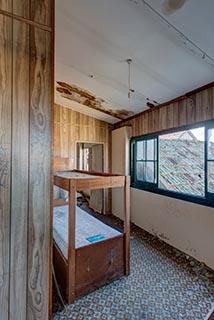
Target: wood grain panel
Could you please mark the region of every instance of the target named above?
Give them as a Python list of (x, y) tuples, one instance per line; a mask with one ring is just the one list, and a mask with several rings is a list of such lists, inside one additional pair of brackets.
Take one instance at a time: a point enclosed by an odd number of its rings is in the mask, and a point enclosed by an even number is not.
[(1, 319), (4, 320), (8, 320), (9, 306), (9, 273), (5, 274), (0, 274), (0, 305)]
[(172, 128), (174, 127), (178, 127), (179, 125), (178, 119), (179, 109), (178, 102), (176, 102), (172, 105), (171, 105), (173, 112), (173, 124)]
[(10, 12), (12, 12), (12, 0), (0, 0), (0, 9)]
[(9, 258), (10, 236), (10, 183), (11, 175), (10, 177), (11, 163), (11, 116), (12, 106), (11, 102), (12, 86), (12, 20), (4, 16), (0, 15), (0, 311), (1, 319), (6, 320), (8, 313), (9, 291)]
[(174, 128), (191, 124), (199, 123), (203, 121), (214, 119), (214, 88), (213, 84), (208, 84), (210, 85), (204, 87), (203, 90), (196, 90), (192, 92), (185, 97), (180, 98), (176, 101), (171, 101), (165, 105), (160, 106), (151, 110), (148, 110), (135, 117), (132, 119), (118, 123), (113, 127), (116, 129), (126, 125), (132, 126), (132, 136), (137, 136), (154, 132), (167, 129)]
[[(27, 25), (14, 20), (13, 25), (13, 124), (12, 147), (12, 168), (11, 223), (11, 242), (10, 257), (11, 255), (10, 271), (13, 276), (11, 277), (10, 288), (11, 295), (10, 298), (10, 314), (12, 318), (25, 319), (24, 314), (26, 315), (26, 295), (14, 294), (20, 292), (25, 292), (26, 288), (27, 260), (27, 229), (28, 207), (28, 133), (29, 129), (28, 125), (29, 115), (29, 34), (29, 28)], [(23, 270), (18, 275), (17, 271)]]
[(51, 164), (50, 160), (52, 155), (51, 148), (51, 94), (52, 90), (51, 77), (51, 34), (31, 27), (30, 38), (31, 49), (30, 58), (31, 63), (30, 68), (30, 168), (29, 203), (29, 225), (28, 248), (28, 307), (27, 320), (35, 319), (42, 320), (48, 318), (49, 269), (50, 241), (50, 178)]
[(67, 272), (68, 294), (68, 302), (69, 304), (74, 303), (75, 297), (75, 273), (76, 269), (75, 256), (75, 239), (76, 227), (75, 229), (76, 223), (76, 182), (78, 182), (74, 180), (70, 180), (69, 187), (69, 203), (68, 230), (68, 267)]
[(187, 108), (186, 113), (187, 111), (186, 117), (187, 117), (186, 119), (187, 123), (192, 124), (190, 123), (195, 123), (196, 119), (195, 121), (196, 116), (196, 112), (193, 99), (189, 98), (187, 102)]
[(8, 319), (25, 320), (26, 318), (26, 294), (27, 282), (26, 271), (24, 268), (23, 270), (17, 271), (10, 273), (10, 310), (9, 315), (10, 313), (10, 318)]
[(13, 0), (13, 14), (20, 16), (27, 19), (30, 19), (30, 0), (18, 0), (20, 1), (15, 0), (14, 2)]
[(75, 292), (77, 297), (87, 294), (92, 291), (98, 288), (124, 276), (124, 255), (123, 246), (124, 236), (120, 234), (119, 236), (109, 239), (97, 242), (92, 245), (85, 246), (80, 248), (76, 249), (76, 288)]
[(214, 101), (213, 98), (213, 88), (209, 88), (209, 89), (202, 91), (202, 102), (204, 114), (204, 120), (209, 120), (213, 115), (214, 105), (213, 107), (212, 101)]
[(183, 126), (186, 125), (187, 121), (187, 100), (183, 100), (178, 102), (178, 122), (179, 126)]
[(146, 112), (145, 117), (142, 117), (143, 119), (142, 118), (143, 122), (142, 120), (143, 124), (142, 131), (144, 134), (148, 133), (148, 112), (147, 114)]
[(202, 93), (200, 92), (195, 95), (191, 97), (193, 99), (196, 112), (196, 122), (199, 122), (203, 120), (204, 118), (203, 110), (202, 97)]
[(154, 128), (153, 131), (163, 130), (167, 128), (167, 119), (168, 121), (167, 112), (167, 107), (164, 107), (160, 110), (154, 110), (154, 112), (159, 111), (159, 128)]
[(30, 11), (31, 20), (36, 22), (47, 26), (51, 26), (53, 17), (52, 18), (54, 1), (50, 0), (38, 0), (34, 1), (30, 1), (31, 6)]
[[(52, 77), (50, 53), (51, 47), (51, 28), (38, 25), (48, 32), (35, 30), (36, 22), (30, 20), (31, 16), (36, 17), (51, 17), (51, 9), (52, 0), (39, 1), (21, 0), (17, 1), (7, 0), (0, 0), (0, 7), (1, 11), (0, 18), (0, 316), (1, 320), (15, 319), (19, 320), (32, 319), (48, 320), (49, 261), (50, 231), (50, 144), (51, 134), (50, 122), (51, 98), (52, 90), (50, 83)], [(31, 152), (31, 170), (30, 191), (29, 189), (29, 148)], [(29, 225), (28, 220), (29, 201), (28, 200), (29, 190), (31, 195)], [(29, 118), (31, 127), (31, 140), (29, 136)], [(41, 186), (44, 194), (41, 202)], [(31, 96), (31, 114), (29, 114), (30, 108), (30, 94)], [(30, 24), (32, 29), (30, 38), (29, 33)], [(28, 48), (31, 40), (31, 54)], [(30, 13), (30, 3), (32, 3), (31, 14)]]
[(76, 111), (63, 107), (59, 105), (55, 105), (54, 110), (54, 155), (57, 157), (69, 157), (71, 166), (70, 169), (75, 169), (76, 165), (76, 142), (99, 142), (104, 143), (104, 157), (105, 161), (104, 166), (104, 171), (109, 173), (110, 146), (110, 141), (109, 137), (111, 133), (112, 126), (107, 123), (102, 121), (80, 113)]
[(174, 117), (173, 108), (171, 108), (171, 105), (168, 105), (167, 108), (167, 124), (169, 128), (172, 128), (174, 124)]

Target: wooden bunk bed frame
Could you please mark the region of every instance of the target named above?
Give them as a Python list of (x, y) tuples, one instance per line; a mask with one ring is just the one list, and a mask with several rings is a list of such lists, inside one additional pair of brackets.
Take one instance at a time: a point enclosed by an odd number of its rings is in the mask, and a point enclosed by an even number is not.
[[(98, 288), (122, 277), (129, 275), (130, 271), (130, 177), (126, 176), (109, 174), (97, 172), (91, 172), (79, 170), (73, 170), (69, 172), (74, 172), (82, 174), (87, 174), (87, 177), (81, 178), (67, 178), (60, 176), (60, 172), (54, 175), (54, 185), (69, 192), (68, 235), (68, 259), (66, 260), (54, 240), (53, 249), (53, 262), (58, 281), (63, 291), (67, 298), (69, 304), (74, 303), (75, 299), (88, 293)], [(76, 191), (91, 190), (105, 188), (114, 188), (117, 187), (124, 187), (125, 208), (124, 225), (124, 233), (112, 238), (96, 242), (79, 248), (75, 248), (75, 223), (76, 201)]]

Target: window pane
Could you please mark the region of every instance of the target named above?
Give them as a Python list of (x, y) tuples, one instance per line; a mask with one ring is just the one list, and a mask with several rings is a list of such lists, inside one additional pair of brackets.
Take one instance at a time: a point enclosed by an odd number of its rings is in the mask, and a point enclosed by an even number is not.
[(155, 162), (147, 162), (146, 165), (146, 181), (149, 182), (154, 183), (156, 182), (155, 175)]
[(203, 127), (198, 129), (181, 131), (159, 136), (159, 156), (160, 160), (159, 167), (159, 187), (163, 189), (192, 195), (204, 196), (205, 192), (204, 179), (204, 133), (205, 131)]
[(208, 164), (208, 192), (213, 193), (214, 193), (214, 161), (209, 161)]
[(137, 173), (137, 180), (139, 180), (143, 181), (144, 179), (144, 173), (145, 163), (143, 162), (137, 162), (136, 167), (137, 171), (136, 169)]
[(210, 129), (208, 131), (208, 159), (213, 160), (214, 160), (214, 128)]
[(145, 160), (145, 141), (138, 141), (137, 144), (137, 160)]
[(150, 139), (152, 140), (147, 140), (147, 160), (156, 160), (156, 139)]

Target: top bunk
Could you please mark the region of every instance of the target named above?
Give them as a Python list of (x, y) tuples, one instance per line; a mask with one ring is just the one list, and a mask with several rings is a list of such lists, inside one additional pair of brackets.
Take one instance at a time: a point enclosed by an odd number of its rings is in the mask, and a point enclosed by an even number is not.
[(76, 191), (87, 190), (89, 189), (92, 190), (104, 188), (109, 188), (124, 187), (126, 184), (126, 176), (121, 175), (107, 174), (109, 173), (94, 172), (79, 170), (67, 170), (63, 171), (56, 171), (54, 175), (54, 185), (69, 191), (72, 189)]

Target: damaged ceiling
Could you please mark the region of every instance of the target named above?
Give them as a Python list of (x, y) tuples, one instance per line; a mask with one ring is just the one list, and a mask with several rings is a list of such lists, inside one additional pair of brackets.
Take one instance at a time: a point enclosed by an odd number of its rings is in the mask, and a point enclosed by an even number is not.
[(74, 85), (72, 85), (62, 82), (58, 81), (56, 89), (58, 93), (60, 93), (61, 97), (64, 98), (68, 99), (71, 101), (76, 102), (94, 110), (99, 111), (106, 114), (121, 120), (125, 119), (128, 117), (132, 116), (134, 113), (130, 111), (127, 111), (123, 109), (116, 110), (105, 107), (106, 102), (102, 99), (97, 97), (91, 93)]
[[(92, 0), (88, 1), (82, 0), (56, 0), (56, 52), (55, 75), (56, 83), (55, 102), (108, 122), (114, 123), (154, 106), (177, 97), (214, 80), (214, 22), (213, 18), (214, 6), (214, 0), (163, 0)], [(129, 86), (129, 72), (127, 59), (133, 59), (130, 68), (131, 99), (128, 98)]]

